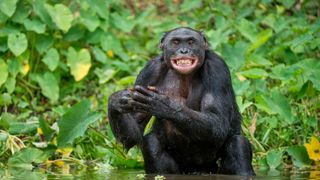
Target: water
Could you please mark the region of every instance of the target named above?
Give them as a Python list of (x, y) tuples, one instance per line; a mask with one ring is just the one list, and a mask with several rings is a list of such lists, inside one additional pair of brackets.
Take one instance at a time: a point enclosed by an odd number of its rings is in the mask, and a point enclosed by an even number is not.
[(38, 168), (33, 170), (28, 170), (20, 168), (0, 169), (0, 179), (30, 179), (34, 180), (41, 179), (71, 179), (75, 178), (92, 180), (90, 179), (109, 179), (113, 180), (132, 179), (146, 179), (151, 180), (156, 179), (161, 180), (164, 178), (167, 180), (214, 180), (218, 179), (221, 180), (244, 179), (299, 179), (316, 179), (320, 180), (320, 168), (298, 169), (288, 169), (280, 171), (276, 170), (256, 170), (257, 176), (253, 177), (230, 176), (228, 175), (212, 175), (208, 174), (202, 175), (166, 175), (162, 176), (150, 175), (145, 175), (143, 170), (131, 170), (125, 169), (121, 170), (106, 168), (101, 168), (97, 170), (91, 169), (77, 169), (77, 167), (69, 168), (71, 167), (66, 168), (65, 167), (56, 169), (51, 168), (50, 170), (42, 168)]

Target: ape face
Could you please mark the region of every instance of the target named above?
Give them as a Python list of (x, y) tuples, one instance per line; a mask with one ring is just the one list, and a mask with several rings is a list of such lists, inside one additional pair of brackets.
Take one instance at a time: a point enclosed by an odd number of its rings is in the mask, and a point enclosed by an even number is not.
[(160, 46), (163, 50), (165, 60), (168, 65), (179, 73), (185, 75), (191, 74), (201, 67), (204, 61), (205, 57), (205, 51), (207, 47), (207, 43), (205, 40), (204, 36), (200, 33), (191, 29), (187, 28), (179, 28), (174, 30), (167, 33), (161, 42)]

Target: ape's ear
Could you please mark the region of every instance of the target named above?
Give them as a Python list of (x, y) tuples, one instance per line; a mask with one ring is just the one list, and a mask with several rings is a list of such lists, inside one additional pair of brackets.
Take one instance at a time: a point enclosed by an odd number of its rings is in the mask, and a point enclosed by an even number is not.
[(166, 39), (167, 33), (168, 32), (165, 32), (162, 37), (158, 46), (161, 50), (163, 50), (164, 42), (165, 37)]
[(205, 49), (207, 50), (209, 48), (209, 44), (205, 35), (204, 31), (200, 31), (201, 36), (202, 36), (205, 43)]

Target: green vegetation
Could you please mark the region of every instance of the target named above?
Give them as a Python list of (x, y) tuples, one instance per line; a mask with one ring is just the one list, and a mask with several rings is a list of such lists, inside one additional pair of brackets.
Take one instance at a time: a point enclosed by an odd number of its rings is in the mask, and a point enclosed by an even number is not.
[(297, 1), (293, 0), (252, 0), (234, 1), (230, 0), (216, 1), (171, 0), (159, 1), (76, 0), (72, 1), (36, 0), (0, 0), (0, 166), (28, 168), (56, 166), (65, 168), (65, 164), (76, 164), (84, 167), (100, 164), (108, 164), (116, 167), (139, 168), (143, 165), (141, 153), (135, 148), (126, 153), (115, 140), (107, 123), (107, 97), (114, 91), (132, 86), (137, 75), (148, 59), (156, 55), (161, 51), (156, 47), (164, 31), (180, 26), (188, 26), (205, 31), (212, 49), (223, 57), (230, 68), (239, 107), (243, 117), (243, 131), (254, 146), (254, 165), (273, 169), (292, 165), (299, 167), (311, 166), (314, 162), (310, 160), (304, 144), (313, 136), (319, 138), (320, 92), (320, 2), (312, 0)]

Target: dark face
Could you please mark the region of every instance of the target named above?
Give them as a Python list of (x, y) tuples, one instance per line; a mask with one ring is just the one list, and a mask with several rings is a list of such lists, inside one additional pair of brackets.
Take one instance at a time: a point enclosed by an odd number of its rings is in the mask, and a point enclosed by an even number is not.
[(201, 67), (203, 64), (205, 56), (205, 51), (207, 47), (207, 44), (202, 34), (198, 32), (191, 29), (185, 28), (179, 28), (168, 33), (163, 40), (161, 45), (163, 49), (165, 61), (167, 62), (167, 64), (179, 73), (185, 75), (191, 74)]

